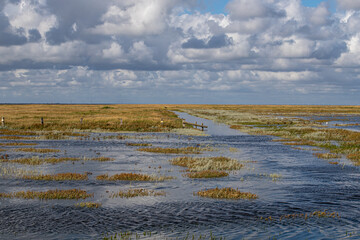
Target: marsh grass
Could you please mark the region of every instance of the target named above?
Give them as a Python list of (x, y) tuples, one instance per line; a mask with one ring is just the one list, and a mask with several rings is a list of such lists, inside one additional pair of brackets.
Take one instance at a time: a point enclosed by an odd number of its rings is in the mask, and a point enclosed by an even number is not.
[(19, 130), (7, 129), (0, 129), (0, 134), (3, 135), (13, 135), (30, 136), (35, 136), (38, 135), (34, 132), (31, 132)]
[(60, 190), (56, 189), (54, 190), (49, 190), (45, 192), (29, 191), (23, 191), (11, 193), (0, 193), (0, 198), (11, 198), (32, 199), (49, 200), (60, 199), (84, 199), (88, 198), (93, 197), (94, 194), (89, 194), (84, 190), (74, 189), (64, 190)]
[(158, 176), (142, 174), (132, 173), (123, 173), (119, 174), (116, 174), (112, 176), (108, 176), (108, 174), (99, 175), (95, 178), (98, 180), (105, 181), (163, 181), (173, 179), (173, 177), (163, 176)]
[(229, 175), (230, 174), (224, 171), (210, 170), (202, 170), (204, 171), (192, 172), (187, 173), (184, 175), (190, 178), (218, 178), (225, 177)]
[(18, 149), (14, 149), (14, 151), (28, 152), (37, 153), (57, 153), (61, 151), (57, 149), (49, 149), (33, 148), (16, 148)]
[(5, 140), (34, 140), (37, 138), (35, 137), (30, 137), (14, 136), (0, 136), (0, 139)]
[(202, 148), (197, 147), (193, 147), (189, 146), (191, 147), (177, 148), (163, 148), (159, 147), (155, 148), (142, 148), (136, 149), (139, 151), (155, 153), (172, 154), (201, 154), (204, 149)]
[(295, 219), (302, 219), (307, 220), (311, 218), (340, 218), (340, 215), (336, 212), (330, 212), (326, 210), (322, 211), (316, 211), (308, 213), (298, 213), (281, 215), (280, 217), (274, 217), (270, 216), (266, 217), (260, 217), (260, 220), (271, 221), (279, 221)]
[(43, 175), (26, 175), (22, 177), (23, 179), (30, 180), (52, 181), (73, 181), (88, 180), (88, 178), (87, 174), (71, 173), (57, 173), (59, 174), (55, 174), (49, 175), (51, 174)]
[(164, 196), (167, 194), (163, 191), (156, 191), (142, 188), (140, 189), (130, 189), (125, 191), (121, 191), (114, 193), (113, 193), (109, 196), (112, 198), (118, 198), (116, 197), (123, 198), (131, 198), (135, 197), (154, 196)]
[(195, 172), (196, 171), (214, 170), (221, 171), (227, 170), (228, 171), (241, 169), (244, 165), (238, 162), (237, 160), (226, 157), (221, 156), (219, 157), (202, 157), (198, 158), (194, 157), (190, 157), (184, 156), (186, 157), (178, 157), (170, 160), (170, 164), (179, 166), (186, 167), (191, 171)]
[(99, 208), (103, 205), (101, 203), (89, 202), (83, 202), (75, 204), (75, 207), (86, 208)]
[(40, 136), (38, 137), (39, 139), (48, 140), (64, 140), (74, 138), (89, 138), (90, 136), (90, 134), (78, 133), (74, 132), (60, 131), (53, 131), (49, 132), (40, 132)]
[(249, 192), (241, 192), (240, 190), (232, 188), (213, 188), (215, 189), (210, 189), (198, 191), (195, 195), (197, 195), (203, 197), (221, 199), (249, 199), (247, 200), (257, 199), (258, 197), (257, 195)]
[(76, 158), (72, 157), (50, 158), (46, 158), (32, 157), (30, 158), (21, 158), (12, 160), (6, 159), (0, 159), (0, 162), (16, 163), (20, 164), (33, 165), (52, 164), (55, 164), (63, 162), (67, 162), (72, 161), (72, 162), (84, 160), (82, 161), (111, 161), (114, 159), (105, 157), (87, 158)]
[(127, 146), (142, 146), (143, 147), (152, 146), (152, 144), (148, 143), (126, 143)]
[(35, 146), (39, 144), (37, 143), (31, 143), (17, 142), (14, 142), (10, 143), (0, 143), (0, 146)]
[(313, 153), (313, 155), (319, 158), (324, 159), (336, 159), (341, 158), (341, 155), (332, 153)]
[[(17, 130), (36, 131), (51, 131), (55, 130), (60, 131), (70, 132), (76, 129), (83, 131), (110, 131), (114, 132), (123, 131), (154, 132), (169, 131), (169, 129), (178, 128), (182, 128), (182, 122), (175, 114), (168, 110), (162, 105), (112, 105), (108, 106), (102, 105), (35, 105), (0, 105), (0, 111), (6, 119), (6, 123), (9, 128)], [(41, 116), (44, 120), (44, 126), (40, 122)], [(159, 120), (163, 119), (163, 125)], [(82, 117), (82, 123), (79, 122)]]
[(21, 178), (26, 175), (29, 176), (37, 175), (41, 175), (42, 173), (43, 172), (35, 169), (27, 169), (19, 168), (11, 166), (0, 166), (0, 175), (1, 177), (10, 178)]

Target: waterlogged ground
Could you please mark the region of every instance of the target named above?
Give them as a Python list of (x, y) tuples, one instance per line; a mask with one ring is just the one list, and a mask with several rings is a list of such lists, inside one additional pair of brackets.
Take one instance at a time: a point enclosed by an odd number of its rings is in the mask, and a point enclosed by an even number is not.
[[(129, 231), (140, 234), (147, 233), (145, 238), (160, 239), (193, 236), (208, 236), (212, 233), (217, 236), (231, 239), (359, 239), (360, 193), (360, 169), (343, 159), (341, 165), (333, 165), (314, 156), (312, 151), (297, 150), (277, 142), (272, 142), (273, 137), (265, 136), (254, 136), (243, 134), (224, 125), (216, 125), (210, 121), (193, 117), (183, 113), (178, 113), (189, 122), (197, 122), (209, 126), (207, 132), (209, 136), (185, 136), (164, 133), (152, 134), (125, 134), (134, 137), (122, 140), (112, 139), (103, 139), (104, 134), (96, 133), (88, 140), (25, 140), (21, 142), (39, 142), (38, 148), (51, 148), (60, 149), (61, 153), (50, 153), (44, 155), (11, 151), (9, 146), (1, 147), (7, 151), (0, 154), (8, 154), (10, 159), (35, 155), (61, 157), (110, 157), (116, 159), (111, 162), (82, 161), (27, 167), (21, 165), (1, 163), (2, 168), (19, 168), (38, 171), (42, 174), (68, 172), (92, 172), (87, 181), (67, 181), (57, 182), (25, 180), (3, 175), (0, 180), (0, 192), (12, 192), (26, 190), (44, 191), (50, 189), (82, 189), (94, 194), (93, 198), (86, 200), (40, 200), (0, 199), (0, 239), (100, 239), (105, 235)], [(204, 152), (201, 156), (225, 156), (237, 159), (246, 166), (242, 169), (231, 173), (228, 177), (217, 179), (189, 179), (183, 175), (184, 168), (170, 165), (169, 159), (179, 155), (168, 155), (135, 151), (139, 147), (127, 146), (127, 142), (138, 143), (150, 143), (155, 147), (211, 146), (215, 151)], [(216, 187), (231, 187), (257, 194), (258, 200), (216, 200), (194, 196), (193, 193), (202, 189)], [(162, 182), (130, 182), (126, 181), (110, 182), (97, 181), (95, 177), (103, 173), (111, 175), (123, 172), (144, 173), (176, 177), (176, 179)], [(144, 188), (166, 192), (166, 196), (130, 198), (110, 198), (111, 193), (131, 188)], [(301, 215), (324, 210), (330, 213), (335, 212), (340, 217), (312, 217), (306, 218)], [(74, 204), (89, 201), (101, 203), (102, 207), (95, 209), (74, 207)], [(283, 218), (291, 213), (295, 217)], [(8, 139), (0, 142), (13, 142)]]

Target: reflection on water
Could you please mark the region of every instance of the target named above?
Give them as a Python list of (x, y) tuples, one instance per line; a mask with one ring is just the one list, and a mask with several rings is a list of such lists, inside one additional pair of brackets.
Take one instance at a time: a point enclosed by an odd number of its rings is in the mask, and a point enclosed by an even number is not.
[[(99, 152), (102, 156), (115, 158), (114, 162), (98, 162), (84, 161), (38, 166), (44, 173), (71, 172), (92, 172), (88, 181), (70, 182), (44, 182), (1, 178), (0, 183), (0, 192), (7, 192), (25, 190), (36, 190), (43, 191), (56, 188), (63, 189), (75, 188), (83, 189), (96, 194), (90, 201), (103, 203), (100, 209), (86, 209), (74, 207), (75, 201), (49, 201), (6, 199), (0, 199), (0, 238), (5, 239), (86, 239), (101, 238), (104, 234), (128, 231), (138, 232), (151, 231), (157, 239), (169, 237), (185, 237), (187, 233), (196, 234), (209, 234), (210, 231), (227, 239), (273, 239), (329, 239), (346, 238), (349, 232), (358, 239), (360, 187), (359, 167), (331, 165), (313, 156), (311, 152), (295, 150), (278, 142), (271, 142), (272, 137), (247, 135), (210, 121), (178, 113), (189, 122), (197, 122), (209, 126), (207, 130), (209, 137), (190, 137), (164, 133), (152, 134), (140, 134), (147, 137), (143, 139), (81, 141), (75, 140), (49, 141), (41, 141), (39, 147), (56, 148), (66, 150), (66, 156), (78, 156), (95, 157)], [(226, 156), (237, 159), (245, 164), (244, 168), (225, 178), (199, 180), (189, 179), (183, 176), (183, 168), (170, 165), (169, 160), (174, 156), (156, 154), (136, 151), (136, 147), (127, 146), (125, 142), (142, 142), (151, 143), (155, 147), (175, 147), (194, 146), (198, 144), (214, 146), (218, 151), (205, 153), (201, 156)], [(192, 194), (198, 190), (214, 187), (231, 187), (257, 194), (260, 198), (252, 201), (244, 200), (218, 200), (199, 198)], [(123, 172), (133, 172), (173, 176), (177, 179), (160, 183), (134, 182), (101, 182), (94, 180), (97, 175), (108, 173), (110, 175)], [(137, 187), (165, 191), (167, 196), (126, 199), (108, 197), (112, 192)], [(331, 212), (338, 212), (341, 218), (319, 218), (278, 220), (282, 215), (307, 213), (326, 209)], [(22, 156), (28, 156), (32, 154), (7, 151), (11, 158)], [(269, 175), (275, 173), (281, 175), (280, 179), (273, 181)], [(259, 218), (271, 216), (275, 221), (264, 221)]]

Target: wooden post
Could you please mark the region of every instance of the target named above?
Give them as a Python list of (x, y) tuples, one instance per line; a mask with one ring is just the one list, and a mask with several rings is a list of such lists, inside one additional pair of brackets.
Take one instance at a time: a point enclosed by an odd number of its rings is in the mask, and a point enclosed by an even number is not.
[(203, 131), (204, 131), (204, 127), (203, 122), (201, 126), (202, 130)]
[(41, 118), (41, 123), (42, 127), (44, 125), (44, 121), (42, 116)]
[(124, 119), (120, 118), (120, 126), (124, 125), (123, 124), (123, 120)]
[(184, 129), (185, 127), (185, 123), (183, 122), (185, 122), (183, 118), (182, 120), (182, 125)]
[(2, 117), (2, 127), (6, 126), (5, 125), (5, 119), (6, 118)]
[(197, 122), (195, 122), (195, 127), (197, 130)]
[(161, 120), (161, 124), (163, 127), (164, 122), (162, 117)]
[(83, 118), (80, 118), (80, 123), (82, 126), (83, 120)]

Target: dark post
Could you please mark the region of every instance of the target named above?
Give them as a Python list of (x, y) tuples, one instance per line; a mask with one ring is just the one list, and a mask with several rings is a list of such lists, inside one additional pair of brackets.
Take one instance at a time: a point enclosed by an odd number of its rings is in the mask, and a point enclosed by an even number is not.
[(42, 116), (41, 118), (41, 123), (42, 127), (44, 125), (44, 121)]
[(202, 122), (201, 127), (203, 132), (204, 130), (204, 126)]
[(195, 127), (197, 130), (197, 122), (195, 122)]

